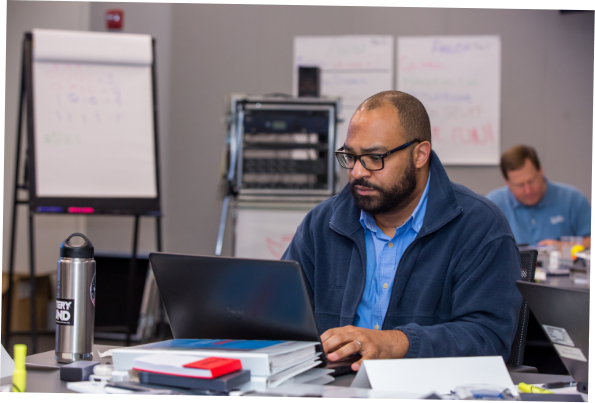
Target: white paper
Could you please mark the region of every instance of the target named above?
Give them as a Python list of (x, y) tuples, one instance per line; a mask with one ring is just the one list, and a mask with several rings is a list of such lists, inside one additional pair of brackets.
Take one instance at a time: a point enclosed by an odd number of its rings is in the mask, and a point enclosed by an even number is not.
[(111, 357), (113, 349), (109, 349), (104, 352), (99, 352), (99, 350), (97, 350), (98, 354), (100, 358), (109, 357)]
[(437, 358), (425, 358), (382, 360), (366, 360), (358, 372), (351, 386), (358, 388), (371, 388), (375, 390), (388, 390), (406, 393), (418, 393), (424, 395), (435, 393), (439, 395), (446, 395), (459, 386), (474, 384), (488, 384), (509, 389), (513, 395), (519, 395), (512, 381), (501, 356), (490, 356), (488, 357), (459, 357)]
[(33, 68), (36, 187), (37, 197), (66, 197), (153, 198), (157, 196), (155, 158), (152, 62), (152, 42), (150, 35), (100, 33), (35, 29), (33, 33)]
[(575, 345), (567, 331), (563, 328), (547, 325), (542, 325), (551, 342), (556, 343), (563, 344), (569, 346), (574, 347)]
[(587, 362), (587, 359), (579, 348), (573, 347), (564, 346), (557, 344), (553, 344), (558, 353), (561, 357), (584, 362)]
[(127, 66), (121, 65), (37, 62), (33, 65), (36, 172), (37, 197), (106, 197), (153, 198), (157, 196), (155, 164), (152, 78), (150, 66)]
[(293, 237), (297, 228), (305, 217), (308, 211), (304, 210), (300, 211), (279, 210), (239, 209), (237, 211), (235, 234), (235, 257), (279, 260), (287, 248)]
[(575, 253), (575, 256), (578, 258), (586, 260), (588, 262), (590, 262), (590, 249), (584, 251)]
[(92, 63), (151, 65), (153, 59), (152, 54), (152, 40), (150, 35), (93, 32), (38, 29), (33, 29), (33, 58), (35, 62), (42, 61)]
[(8, 377), (13, 375), (15, 365), (14, 361), (5, 349), (3, 345), (2, 346), (0, 360), (0, 378)]
[(320, 361), (317, 360), (312, 362), (305, 362), (292, 368), (277, 374), (270, 376), (268, 380), (268, 387), (274, 388), (274, 387), (278, 386), (291, 378), (320, 364)]
[(313, 368), (303, 373), (296, 376), (290, 380), (296, 383), (306, 383), (314, 380), (318, 378), (326, 376), (333, 373), (334, 371), (333, 369), (317, 368)]
[(396, 89), (408, 93), (419, 99), (424, 105), (429, 114), (432, 130), (432, 146), (444, 165), (462, 164), (467, 165), (498, 165), (500, 156), (500, 74), (501, 68), (500, 47), (500, 38), (496, 36), (431, 36), (426, 37), (398, 37)]
[(187, 356), (176, 354), (153, 354), (150, 355), (139, 357), (134, 360), (133, 369), (137, 370), (184, 376), (207, 378), (212, 377), (212, 371), (208, 369), (192, 367), (188, 368), (183, 366), (200, 360), (193, 356)]
[(394, 67), (393, 63), (394, 45), (393, 36), (302, 36), (294, 38), (294, 59), (293, 94), (297, 96), (298, 92), (298, 66), (318, 66), (321, 71), (321, 96), (342, 97), (341, 111), (339, 117), (344, 121), (338, 125), (336, 144), (337, 148), (342, 146), (345, 140), (349, 121), (358, 106), (367, 98), (379, 92), (393, 89), (393, 77)]

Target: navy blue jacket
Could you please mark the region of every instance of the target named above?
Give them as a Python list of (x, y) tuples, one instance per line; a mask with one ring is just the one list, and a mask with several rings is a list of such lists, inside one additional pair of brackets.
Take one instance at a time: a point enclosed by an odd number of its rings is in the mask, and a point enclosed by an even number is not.
[[(409, 339), (409, 348), (405, 357), (433, 357), (499, 355), (508, 360), (517, 325), (522, 298), (514, 282), (520, 279), (520, 255), (513, 235), (505, 216), (492, 202), (462, 186), (451, 182), (436, 154), (432, 151), (430, 159), (431, 176), (426, 212), (422, 228), (415, 239), (405, 251), (398, 265), (388, 308), (382, 330), (395, 329), (403, 331)], [(360, 223), (360, 210), (355, 204), (347, 185), (341, 193), (319, 204), (306, 215), (282, 259), (299, 261), (303, 268), (320, 333), (331, 328), (352, 325), (363, 294), (366, 278), (366, 251), (364, 230)]]

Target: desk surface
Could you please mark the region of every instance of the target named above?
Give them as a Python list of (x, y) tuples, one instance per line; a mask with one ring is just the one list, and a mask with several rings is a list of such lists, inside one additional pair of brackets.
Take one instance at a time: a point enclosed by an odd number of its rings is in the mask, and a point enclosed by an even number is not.
[(561, 288), (567, 288), (574, 289), (572, 288), (585, 289), (589, 289), (590, 285), (587, 283), (577, 283), (572, 280), (569, 275), (562, 275), (556, 276), (548, 275), (545, 281), (536, 281), (536, 283), (549, 285)]
[[(53, 350), (32, 355), (26, 357), (27, 371), (27, 392), (48, 393), (74, 393), (66, 387), (66, 382), (60, 380), (60, 367), (64, 364), (60, 364), (55, 361), (55, 355)], [(94, 360), (98, 361), (102, 364), (112, 364), (112, 357), (98, 358), (97, 350), (102, 353), (112, 348), (118, 348), (114, 346), (102, 345), (94, 345)], [(356, 374), (348, 374), (336, 378), (335, 381), (326, 386), (349, 387)], [(12, 381), (10, 377), (0, 379), (0, 386), (8, 385)]]
[[(60, 380), (60, 369), (61, 364), (57, 364), (54, 355), (54, 351), (45, 351), (47, 352), (28, 356), (26, 360), (26, 364), (34, 364), (27, 367), (27, 394), (73, 394), (72, 391), (66, 388), (66, 383)], [(513, 381), (516, 385), (520, 382), (531, 383), (540, 383), (562, 381), (566, 382), (573, 379), (569, 376), (559, 375), (535, 374), (527, 374), (517, 373), (511, 375)], [(355, 375), (351, 374), (337, 377), (335, 381), (327, 386), (345, 387), (349, 387)], [(98, 351), (103, 352), (115, 347), (103, 345), (94, 345), (94, 357)], [(0, 385), (5, 385), (11, 383), (13, 379), (9, 378), (0, 378)], [(107, 364), (112, 362), (111, 356), (98, 359), (102, 364)], [(39, 401), (43, 401), (43, 396), (40, 396)]]
[[(60, 380), (60, 368), (63, 364), (57, 363), (55, 359), (55, 352), (52, 350), (47, 352), (26, 356), (27, 382), (26, 392), (51, 393), (73, 393), (66, 386), (66, 382)], [(94, 345), (94, 359), (102, 364), (111, 364), (111, 357), (99, 358), (97, 355), (97, 350), (103, 352), (114, 347), (102, 345)], [(12, 380), (9, 376), (0, 380), (0, 386), (11, 384)]]

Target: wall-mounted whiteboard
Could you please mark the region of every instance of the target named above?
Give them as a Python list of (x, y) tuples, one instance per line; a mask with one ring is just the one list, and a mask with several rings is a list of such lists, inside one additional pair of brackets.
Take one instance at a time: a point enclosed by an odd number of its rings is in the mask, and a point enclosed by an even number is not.
[(302, 210), (246, 209), (243, 208), (236, 210), (236, 218), (234, 236), (234, 257), (279, 260), (289, 245), (294, 235), (297, 228), (303, 220), (308, 212), (306, 209)]
[(457, 165), (498, 165), (500, 156), (500, 103), (501, 51), (500, 38), (496, 36), (439, 36), (435, 37), (399, 37), (397, 43), (397, 89), (414, 95), (425, 105), (430, 118), (432, 129), (432, 146), (444, 164)]
[(393, 89), (394, 60), (394, 42), (392, 36), (304, 36), (294, 38), (294, 54), (293, 93), (296, 97), (298, 92), (297, 79), (299, 66), (318, 66), (321, 70), (321, 96), (342, 97), (342, 110), (339, 116), (344, 121), (338, 124), (336, 141), (337, 147), (341, 147), (345, 140), (349, 121), (355, 110), (365, 99), (379, 92)]
[(140, 35), (46, 30), (33, 30), (32, 72), (35, 179), (36, 198), (121, 198), (150, 199), (158, 197), (157, 184), (156, 155), (152, 64), (153, 60), (152, 38), (147, 35)]

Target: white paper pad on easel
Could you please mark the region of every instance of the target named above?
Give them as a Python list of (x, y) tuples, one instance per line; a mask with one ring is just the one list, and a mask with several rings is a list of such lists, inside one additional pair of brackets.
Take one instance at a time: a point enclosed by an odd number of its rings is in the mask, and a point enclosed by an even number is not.
[(439, 395), (449, 394), (455, 387), (473, 384), (488, 384), (509, 389), (513, 395), (518, 396), (518, 392), (512, 381), (501, 356), (484, 357), (424, 358), (389, 360), (365, 360), (351, 386), (357, 388), (370, 388), (376, 390), (390, 390), (408, 393), (417, 393), (426, 394), (435, 393)]

